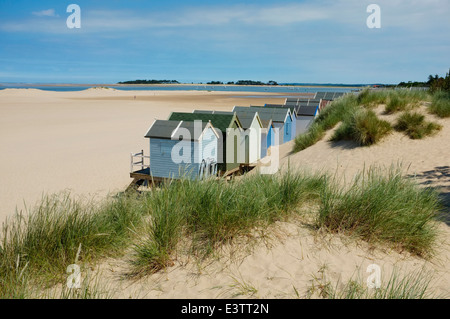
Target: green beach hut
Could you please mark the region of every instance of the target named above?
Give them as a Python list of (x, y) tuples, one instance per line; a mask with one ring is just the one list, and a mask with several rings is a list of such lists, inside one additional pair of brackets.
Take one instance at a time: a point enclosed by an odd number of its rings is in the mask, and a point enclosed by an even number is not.
[(241, 164), (238, 155), (242, 131), (242, 125), (235, 113), (227, 114), (219, 114), (197, 113), (190, 113), (172, 112), (167, 120), (176, 121), (202, 121), (207, 123), (210, 122), (215, 129), (220, 132), (219, 136), (218, 159), (218, 169), (224, 173), (228, 173), (239, 170)]

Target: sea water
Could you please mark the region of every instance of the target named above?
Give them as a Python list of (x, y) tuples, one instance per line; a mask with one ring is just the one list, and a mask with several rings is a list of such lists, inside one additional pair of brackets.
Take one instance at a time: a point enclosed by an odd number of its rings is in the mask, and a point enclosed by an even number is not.
[(0, 84), (0, 90), (9, 88), (22, 89), (36, 89), (48, 91), (61, 91), (59, 92), (81, 91), (96, 87), (104, 87), (127, 91), (135, 90), (140, 91), (208, 91), (231, 92), (253, 92), (276, 93), (285, 93), (289, 94), (302, 93), (311, 93), (332, 91), (335, 92), (350, 92), (358, 89), (358, 87), (346, 87), (324, 86), (317, 87), (311, 86), (237, 86), (215, 85), (159, 85), (155, 86), (147, 85), (81, 85), (56, 85), (22, 84)]

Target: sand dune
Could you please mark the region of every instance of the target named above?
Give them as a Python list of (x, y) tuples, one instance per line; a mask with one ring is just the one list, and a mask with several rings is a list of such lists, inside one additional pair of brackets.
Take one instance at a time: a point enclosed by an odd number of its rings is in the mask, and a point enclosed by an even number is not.
[[(220, 258), (199, 263), (186, 260), (181, 254), (173, 267), (138, 281), (119, 280), (127, 266), (114, 259), (101, 264), (100, 273), (113, 297), (126, 298), (289, 298), (320, 297), (320, 285), (329, 282), (340, 287), (350, 279), (365, 283), (368, 276), (367, 267), (372, 264), (380, 265), (383, 278), (387, 279), (394, 272), (404, 275), (422, 271), (433, 276), (429, 289), (436, 295), (448, 297), (450, 292), (450, 271), (448, 267), (450, 260), (450, 227), (444, 223), (440, 224), (441, 235), (435, 257), (429, 260), (381, 247), (375, 247), (361, 241), (350, 240), (344, 236), (319, 234), (297, 223), (278, 223), (268, 233), (272, 235), (269, 241), (263, 240), (248, 248), (237, 243), (231, 247), (226, 247), (220, 254)], [(417, 176), (419, 182), (436, 187), (442, 191), (443, 196), (447, 196), (450, 183), (449, 164), (450, 119), (442, 120), (429, 115), (428, 118), (443, 125), (443, 129), (435, 136), (419, 140), (412, 140), (399, 133), (394, 133), (378, 145), (362, 148), (348, 142), (330, 143), (328, 139), (334, 131), (328, 132), (326, 137), (315, 145), (297, 154), (291, 154), (293, 141), (279, 147), (282, 170), (295, 167), (332, 173), (344, 183), (352, 180), (358, 172), (373, 165), (388, 168), (392, 165), (402, 164), (404, 172)], [(377, 111), (381, 117), (393, 121), (396, 116), (383, 116), (381, 106)]]
[(148, 141), (143, 137), (154, 119), (166, 119), (171, 111), (191, 112), (195, 109), (205, 109), (230, 110), (235, 105), (245, 105), (265, 103), (279, 103), (285, 100), (272, 94), (257, 93), (257, 95), (267, 95), (268, 99), (248, 98), (244, 97), (254, 93), (231, 92), (169, 91), (123, 91), (112, 89), (93, 89), (77, 92), (54, 92), (31, 89), (6, 89), (0, 91), (0, 177), (0, 222), (15, 212), (16, 206), (19, 210), (24, 208), (24, 201), (29, 205), (34, 204), (44, 194), (69, 190), (75, 195), (101, 198), (110, 192), (123, 191), (131, 181), (129, 177), (130, 153), (142, 150), (148, 152)]
[[(350, 240), (343, 236), (318, 234), (304, 227), (291, 223), (283, 223), (279, 222), (269, 231), (271, 238), (245, 248), (236, 244), (231, 247), (225, 247), (220, 253), (220, 258), (212, 258), (201, 263), (180, 254), (172, 267), (137, 281), (126, 279), (122, 276), (130, 269), (125, 260), (107, 260), (98, 267), (95, 272), (99, 279), (99, 286), (113, 298), (213, 299), (218, 298), (256, 298), (267, 299), (320, 298), (320, 285), (330, 282), (334, 288), (340, 288), (351, 279), (365, 285), (368, 276), (367, 269), (369, 265), (375, 264), (381, 267), (383, 280), (387, 280), (394, 272), (404, 275), (421, 271), (425, 274), (432, 276), (430, 291), (437, 296), (448, 296), (450, 281), (448, 266), (450, 255), (448, 244), (442, 244), (436, 257), (429, 261), (403, 253), (385, 249), (376, 248), (366, 243)], [(442, 230), (446, 239), (450, 238), (448, 227), (442, 225)]]
[[(286, 169), (289, 163), (292, 168), (308, 168), (314, 170), (326, 171), (336, 175), (340, 178), (351, 181), (358, 172), (371, 166), (387, 167), (401, 165), (405, 174), (417, 176), (420, 182), (437, 187), (450, 187), (450, 178), (449, 174), (450, 164), (450, 120), (440, 118), (427, 114), (424, 105), (418, 110), (426, 115), (427, 119), (442, 125), (443, 129), (434, 136), (418, 140), (413, 140), (401, 133), (395, 131), (380, 143), (369, 147), (360, 147), (353, 142), (349, 141), (330, 142), (329, 139), (335, 130), (330, 130), (320, 142), (305, 150), (296, 154), (289, 154), (293, 146), (293, 142), (280, 146), (280, 165)], [(383, 115), (384, 106), (380, 106), (375, 110), (379, 117), (393, 123), (398, 115)]]
[[(140, 149), (149, 150), (143, 134), (155, 118), (164, 119), (173, 111), (190, 112), (194, 109), (230, 110), (233, 105), (261, 104), (261, 100), (237, 97), (248, 93), (196, 92), (138, 92), (93, 89), (81, 92), (47, 92), (36, 90), (0, 90), (0, 148), (2, 152), (0, 170), (0, 218), (5, 219), (24, 198), (29, 203), (36, 201), (43, 192), (56, 192), (69, 188), (77, 195), (89, 196), (96, 193), (100, 198), (108, 193), (123, 189), (129, 182), (129, 153)], [(127, 258), (103, 260), (96, 271), (101, 286), (114, 298), (294, 298), (312, 295), (318, 297), (320, 283), (327, 281), (334, 283), (355, 279), (365, 282), (368, 275), (366, 269), (369, 264), (379, 264), (386, 278), (395, 268), (404, 274), (424, 268), (433, 274), (432, 292), (449, 295), (450, 273), (449, 225), (441, 223), (442, 234), (436, 256), (427, 261), (420, 258), (381, 247), (374, 247), (364, 242), (351, 240), (344, 236), (320, 234), (299, 223), (284, 222), (275, 224), (268, 232), (270, 238), (257, 240), (249, 246), (238, 243), (223, 249), (219, 255), (203, 262), (199, 262), (180, 251), (173, 266), (163, 271), (136, 281), (124, 279), (127, 268)], [(356, 147), (349, 142), (331, 143), (327, 141), (332, 131), (319, 143), (297, 154), (290, 154), (292, 142), (279, 147), (282, 169), (290, 166), (331, 172), (343, 180), (351, 180), (357, 172), (371, 165), (389, 166), (401, 162), (408, 173), (417, 175), (421, 183), (442, 188), (444, 197), (450, 188), (450, 120), (432, 119), (443, 125), (443, 129), (435, 136), (419, 140), (411, 140), (399, 133), (393, 133), (380, 144), (367, 148)], [(264, 103), (280, 103), (283, 99), (268, 95)]]

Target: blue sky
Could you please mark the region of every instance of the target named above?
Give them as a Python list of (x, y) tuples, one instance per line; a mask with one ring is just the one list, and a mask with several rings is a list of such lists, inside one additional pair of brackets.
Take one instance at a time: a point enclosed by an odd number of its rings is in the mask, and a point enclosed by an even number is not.
[[(450, 67), (450, 0), (389, 0), (266, 1), (202, 0), (191, 1), (97, 0), (48, 1), (0, 0), (0, 82), (57, 83), (115, 83), (119, 81), (139, 79), (175, 79), (183, 82), (232, 81), (247, 79), (266, 81), (314, 83), (394, 83), (411, 80), (426, 80), (429, 74), (445, 74)], [(381, 29), (369, 29), (365, 23), (369, 14), (365, 11), (372, 2), (381, 7)], [(81, 29), (67, 29), (66, 20), (69, 15), (65, 9), (73, 3), (81, 7)]]

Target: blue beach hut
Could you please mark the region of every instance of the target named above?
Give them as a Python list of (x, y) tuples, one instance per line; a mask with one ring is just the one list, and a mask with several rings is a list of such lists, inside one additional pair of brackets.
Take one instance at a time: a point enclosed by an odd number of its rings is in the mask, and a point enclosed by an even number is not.
[(217, 165), (218, 143), (219, 136), (210, 122), (192, 122), (178, 121), (156, 120), (149, 129), (145, 137), (149, 138), (150, 148), (150, 168), (149, 172), (152, 177), (163, 179), (178, 179), (182, 177), (193, 179), (202, 179), (217, 173)]

